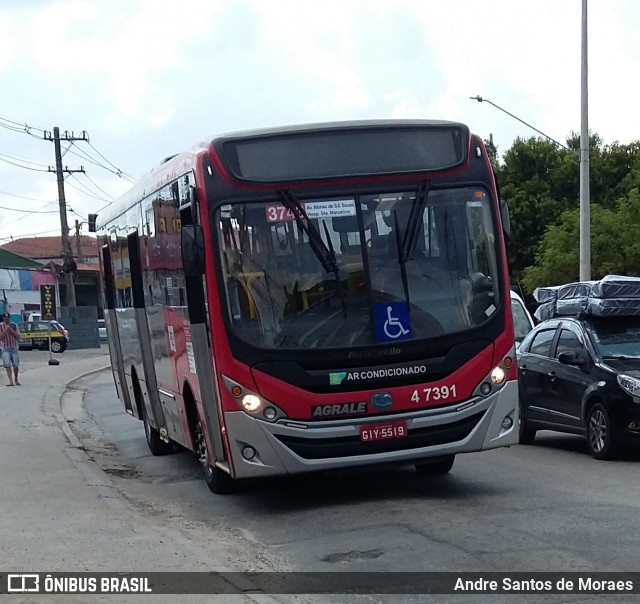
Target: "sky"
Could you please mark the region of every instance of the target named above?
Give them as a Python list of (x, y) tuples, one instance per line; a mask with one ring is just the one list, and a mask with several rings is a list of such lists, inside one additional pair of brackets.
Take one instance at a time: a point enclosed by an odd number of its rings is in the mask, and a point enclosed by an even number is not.
[[(398, 118), (443, 119), (463, 122), (484, 139), (491, 137), (502, 155), (518, 137), (529, 138), (537, 133), (493, 105), (469, 99), (478, 94), (560, 142), (580, 130), (581, 0), (181, 0), (0, 0), (0, 243), (26, 236), (60, 234), (60, 218), (52, 141), (48, 140), (54, 127), (75, 137), (88, 136), (89, 141), (62, 142), (63, 166), (75, 171), (64, 178), (69, 226), (79, 220), (82, 234), (87, 234), (86, 216), (104, 208), (164, 158), (224, 132), (289, 124), (357, 119)], [(640, 140), (638, 111), (640, 60), (640, 0), (588, 0), (589, 129), (608, 143)]]

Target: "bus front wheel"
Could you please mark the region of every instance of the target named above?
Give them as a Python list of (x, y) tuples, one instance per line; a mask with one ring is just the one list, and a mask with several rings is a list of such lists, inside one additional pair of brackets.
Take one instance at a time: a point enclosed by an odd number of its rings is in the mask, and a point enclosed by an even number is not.
[(209, 464), (208, 459), (208, 449), (201, 422), (199, 420), (196, 425), (196, 450), (203, 472), (206, 483), (210, 491), (216, 494), (228, 494), (236, 491), (236, 482), (229, 474), (218, 468)]

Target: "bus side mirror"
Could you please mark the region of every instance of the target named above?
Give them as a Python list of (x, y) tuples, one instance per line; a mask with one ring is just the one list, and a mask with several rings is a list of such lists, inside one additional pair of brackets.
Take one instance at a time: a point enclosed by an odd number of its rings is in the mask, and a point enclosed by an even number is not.
[(97, 218), (98, 214), (88, 214), (88, 220), (87, 218), (88, 226), (88, 231), (91, 232), (96, 232), (96, 226)]
[(183, 266), (186, 276), (193, 277), (198, 277), (204, 274), (205, 261), (204, 242), (204, 237), (201, 225), (184, 225), (181, 230), (181, 253)]
[(505, 236), (506, 240), (510, 242), (511, 236), (511, 229), (509, 209), (507, 201), (501, 198), (500, 203), (500, 210), (502, 226)]

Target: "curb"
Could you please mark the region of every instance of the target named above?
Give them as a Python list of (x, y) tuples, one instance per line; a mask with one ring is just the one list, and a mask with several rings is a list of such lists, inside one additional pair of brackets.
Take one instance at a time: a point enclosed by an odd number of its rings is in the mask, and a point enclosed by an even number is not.
[[(83, 450), (84, 452), (84, 446), (74, 433), (69, 425), (69, 421), (64, 411), (64, 407), (63, 403), (65, 396), (72, 392), (79, 392), (72, 389), (73, 385), (81, 380), (91, 376), (105, 371), (111, 368), (110, 364), (103, 367), (89, 371), (79, 376), (73, 378), (66, 382), (63, 386), (59, 401), (60, 413), (55, 413), (54, 417), (59, 424), (65, 436), (73, 448)], [(82, 394), (78, 393), (82, 398)]]

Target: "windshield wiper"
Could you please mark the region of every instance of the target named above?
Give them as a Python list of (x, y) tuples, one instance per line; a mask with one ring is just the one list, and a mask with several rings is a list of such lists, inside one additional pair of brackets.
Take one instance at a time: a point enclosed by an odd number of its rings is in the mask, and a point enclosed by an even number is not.
[(327, 273), (334, 273), (338, 295), (341, 301), (343, 314), (346, 320), (347, 315), (345, 298), (339, 273), (339, 268), (331, 239), (325, 222), (323, 222), (324, 229), (328, 244), (327, 246), (316, 228), (309, 218), (303, 205), (287, 190), (278, 190), (278, 194), (285, 208), (292, 212), (297, 225), (307, 236), (309, 240), (309, 244), (317, 258)]
[(636, 360), (640, 359), (640, 356), (636, 356), (614, 355), (603, 355), (602, 358), (604, 360)]
[(400, 263), (403, 264), (412, 259), (414, 255), (420, 228), (422, 224), (424, 212), (429, 192), (430, 184), (429, 180), (420, 181), (416, 195), (416, 198), (412, 206), (402, 244), (401, 249), (401, 254), (399, 258)]
[(279, 190), (278, 194), (285, 208), (292, 212), (297, 225), (308, 236), (310, 246), (326, 272), (335, 272), (337, 277), (338, 268), (336, 258), (331, 241), (327, 234), (330, 248), (325, 244), (317, 230), (310, 220), (303, 205), (287, 190)]
[(420, 228), (429, 191), (430, 181), (420, 181), (414, 202), (411, 209), (404, 237), (402, 239), (398, 218), (397, 211), (394, 211), (394, 218), (398, 259), (400, 266), (403, 288), (407, 304), (410, 304), (408, 281), (406, 267), (407, 262), (413, 258), (417, 243), (417, 239)]

